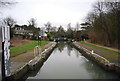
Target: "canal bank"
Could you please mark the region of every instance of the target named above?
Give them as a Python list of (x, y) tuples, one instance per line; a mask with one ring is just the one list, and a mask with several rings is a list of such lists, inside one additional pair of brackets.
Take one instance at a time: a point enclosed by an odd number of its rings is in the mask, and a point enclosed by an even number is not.
[(36, 70), (36, 69), (41, 67), (50, 55), (52, 51), (53, 51), (56, 46), (56, 43), (55, 42), (51, 42), (53, 43), (46, 49), (38, 56), (31, 60), (27, 63), (26, 63), (22, 66), (18, 68), (13, 72), (11, 74), (8, 78), (7, 76), (6, 79), (8, 81), (15, 81), (20, 79), (29, 72)]
[[(110, 71), (115, 72), (120, 74), (120, 69), (119, 56), (113, 55), (112, 54), (112, 58), (106, 58), (104, 58), (109, 56), (110, 57), (110, 55), (111, 54), (102, 51), (101, 53), (98, 49), (97, 49), (90, 47), (89, 47), (85, 45), (83, 45), (78, 42), (73, 42), (72, 45), (85, 56), (90, 59), (94, 61), (100, 66), (104, 69)], [(114, 57), (115, 56), (118, 58), (113, 59)]]
[(120, 76), (114, 73), (110, 72), (109, 72), (105, 70), (100, 67), (95, 63), (84, 56), (84, 55), (69, 44), (67, 43), (58, 43), (56, 48), (55, 48), (50, 56), (41, 68), (36, 70), (37, 71), (29, 73), (22, 79), (25, 79), (27, 81), (37, 79), (37, 80), (40, 79), (118, 79), (119, 77)]

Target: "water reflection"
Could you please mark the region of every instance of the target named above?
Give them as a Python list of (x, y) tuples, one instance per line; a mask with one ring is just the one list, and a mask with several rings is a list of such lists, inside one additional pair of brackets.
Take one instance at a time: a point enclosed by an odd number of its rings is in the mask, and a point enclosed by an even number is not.
[(92, 77), (90, 78), (99, 79), (104, 79), (109, 78), (110, 79), (115, 78), (119, 78), (119, 76), (116, 76), (116, 74), (106, 71), (97, 65), (93, 62), (91, 62), (90, 60), (85, 62), (81, 64), (80, 63), (80, 67), (84, 67), (90, 75)]
[(58, 43), (57, 47), (60, 52), (61, 52), (66, 48), (67, 48), (67, 52), (68, 56), (71, 56), (71, 52), (73, 49), (74, 48), (70, 45), (69, 44), (69, 43), (64, 42), (62, 43)]
[(63, 44), (59, 43), (58, 42), (57, 47), (60, 52), (62, 52), (64, 48), (66, 45), (67, 44)]
[(74, 49), (76, 57), (77, 57), (78, 59), (81, 54), (79, 51), (75, 50)]
[(68, 42), (67, 44), (66, 47), (67, 45), (68, 56), (71, 56), (71, 52), (73, 49), (73, 47), (69, 45), (68, 46)]
[(28, 75), (27, 76), (28, 79), (114, 79), (119, 77), (119, 76), (113, 73), (108, 72), (104, 70), (98, 66), (93, 62), (86, 58), (79, 52), (74, 48), (72, 47), (67, 43), (58, 43), (58, 47), (54, 50), (49, 58), (42, 67), (42, 68), (34, 73), (31, 73)]

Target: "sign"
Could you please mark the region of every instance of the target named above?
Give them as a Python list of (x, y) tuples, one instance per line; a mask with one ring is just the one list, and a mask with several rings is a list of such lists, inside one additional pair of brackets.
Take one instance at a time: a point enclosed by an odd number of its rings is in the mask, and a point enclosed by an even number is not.
[(10, 29), (7, 25), (6, 27), (2, 27), (2, 75), (5, 75), (2, 77), (5, 77), (10, 76), (10, 72), (11, 74), (10, 69)]

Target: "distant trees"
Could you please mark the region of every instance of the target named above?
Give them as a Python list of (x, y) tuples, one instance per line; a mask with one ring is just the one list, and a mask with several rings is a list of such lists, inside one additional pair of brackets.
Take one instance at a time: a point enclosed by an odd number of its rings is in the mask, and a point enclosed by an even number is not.
[(58, 27), (58, 29), (56, 37), (61, 38), (62, 37), (66, 37), (65, 31), (63, 27), (60, 25), (60, 27)]
[(120, 23), (119, 25), (120, 21), (120, 2), (98, 2), (94, 4), (93, 9), (88, 15), (87, 14), (86, 21), (88, 23), (81, 24), (85, 26), (83, 27), (86, 31), (86, 34), (88, 34), (91, 40), (91, 42), (96, 43), (97, 43), (108, 46), (116, 47), (120, 46), (119, 39), (120, 41), (119, 33), (120, 35)]
[(28, 22), (30, 27), (36, 27), (37, 24), (35, 19), (33, 18), (31, 18)]
[[(58, 27), (56, 27), (52, 26), (50, 22), (49, 21), (46, 25), (45, 23), (46, 32), (48, 36), (49, 39), (56, 38), (61, 38), (74, 39), (80, 39), (81, 33), (80, 29), (79, 31), (80, 27), (80, 25), (81, 24), (77, 23), (77, 27), (75, 28), (71, 27), (71, 23), (68, 23), (67, 28), (67, 29), (66, 31), (62, 25), (61, 25)], [(77, 30), (76, 31), (76, 29), (77, 29)]]
[(78, 31), (80, 29), (80, 25), (78, 21), (75, 26), (75, 31)]
[[(10, 23), (10, 27), (12, 31), (13, 30), (12, 32), (15, 38), (16, 37), (26, 39), (31, 39), (35, 40), (39, 38), (38, 37), (40, 34), (40, 28), (37, 28), (37, 23), (35, 19), (33, 18), (32, 18), (28, 21), (28, 25), (19, 25), (15, 23), (14, 24), (13, 26), (10, 22), (9, 22), (8, 26)], [(6, 18), (4, 22), (7, 20), (7, 22), (6, 22), (7, 24), (8, 20)], [(13, 22), (12, 19), (11, 22)], [(11, 28), (11, 26), (12, 26), (12, 27)]]
[(71, 23), (69, 23), (67, 27), (68, 27), (67, 30), (66, 34), (67, 32), (67, 38), (69, 38), (73, 39), (74, 35), (74, 31), (72, 30)]
[(31, 33), (33, 33), (32, 39), (34, 39), (38, 38), (38, 37), (40, 33), (40, 28), (37, 28), (37, 23), (35, 19), (33, 18), (32, 18), (27, 22), (29, 23), (28, 26), (27, 30), (31, 31)]
[(45, 27), (48, 33), (49, 31), (50, 33), (51, 27), (51, 23), (49, 22), (48, 21), (45, 25)]

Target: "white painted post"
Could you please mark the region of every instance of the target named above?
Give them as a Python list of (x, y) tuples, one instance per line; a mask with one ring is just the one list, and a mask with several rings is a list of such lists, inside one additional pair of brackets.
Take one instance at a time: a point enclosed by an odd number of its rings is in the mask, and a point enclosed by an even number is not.
[[(1, 65), (2, 53), (2, 27), (0, 27), (0, 64)], [(2, 77), (1, 74), (2, 76), (1, 71), (2, 71), (1, 66), (0, 67), (0, 81), (2, 80)]]
[(91, 54), (94, 54), (94, 51), (92, 49)]
[(10, 71), (10, 65), (11, 67), (10, 62), (10, 29), (7, 25), (6, 27), (2, 27), (2, 78), (4, 81), (5, 77), (10, 76), (11, 72)]

